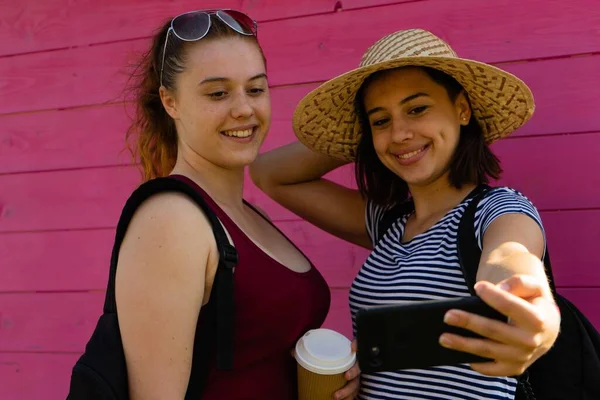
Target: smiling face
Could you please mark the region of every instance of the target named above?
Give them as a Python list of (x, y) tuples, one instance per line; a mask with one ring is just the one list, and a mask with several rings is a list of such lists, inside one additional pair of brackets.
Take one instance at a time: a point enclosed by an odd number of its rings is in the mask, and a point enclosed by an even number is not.
[(363, 102), (372, 136), (373, 145), (378, 157), (387, 168), (407, 183), (409, 187), (429, 185), (441, 179), (448, 179), (450, 164), (459, 142), (461, 127), (467, 125), (471, 116), (471, 110), (467, 99), (462, 92), (453, 101), (444, 87), (433, 80), (422, 68), (402, 68), (384, 72), (373, 78), (365, 88)]
[(161, 89), (161, 98), (166, 110), (175, 122), (178, 139), (178, 154), (188, 159), (198, 158), (227, 169), (239, 168), (250, 164), (256, 157), (268, 131), (271, 120), (271, 106), (265, 66), (262, 54), (254, 41), (237, 36), (199, 41), (188, 46), (185, 57), (185, 68), (177, 76), (174, 90)]

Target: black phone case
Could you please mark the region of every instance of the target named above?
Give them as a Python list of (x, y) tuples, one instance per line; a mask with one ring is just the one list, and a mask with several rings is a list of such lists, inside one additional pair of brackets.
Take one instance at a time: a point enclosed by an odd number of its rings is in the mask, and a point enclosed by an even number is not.
[(357, 356), (360, 368), (363, 373), (368, 373), (406, 369), (424, 368), (434, 366), (489, 361), (485, 358), (445, 348), (438, 343), (442, 333), (453, 333), (467, 337), (482, 337), (474, 332), (444, 324), (444, 314), (451, 309), (459, 309), (489, 318), (507, 322), (507, 317), (490, 307), (477, 296), (473, 296), (458, 299), (427, 301), (420, 301), (402, 304), (366, 308), (358, 311), (356, 317), (357, 341)]

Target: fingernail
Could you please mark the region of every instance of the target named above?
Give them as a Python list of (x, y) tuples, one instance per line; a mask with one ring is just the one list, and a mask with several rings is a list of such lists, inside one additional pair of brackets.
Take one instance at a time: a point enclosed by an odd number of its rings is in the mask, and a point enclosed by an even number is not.
[(474, 287), (475, 292), (479, 295), (481, 292), (483, 288), (482, 284), (478, 282), (478, 283), (475, 284)]
[(452, 341), (446, 335), (442, 335), (439, 340), (440, 344), (445, 347), (450, 347), (452, 343)]
[(499, 287), (501, 290), (506, 291), (510, 291), (510, 285), (507, 283), (502, 283)]
[(450, 311), (446, 313), (444, 317), (444, 322), (448, 324), (450, 324), (457, 323), (459, 319), (457, 315), (451, 311)]

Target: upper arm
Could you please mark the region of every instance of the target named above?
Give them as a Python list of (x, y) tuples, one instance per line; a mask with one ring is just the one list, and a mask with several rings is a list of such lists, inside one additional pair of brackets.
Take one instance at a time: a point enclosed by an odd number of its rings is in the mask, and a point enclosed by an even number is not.
[(545, 237), (539, 215), (531, 203), (522, 197), (513, 199), (513, 203), (498, 203), (489, 205), (493, 211), (487, 211), (495, 214), (482, 223), (482, 254), (476, 280), (486, 280), (493, 283), (497, 283), (513, 275), (518, 274), (545, 276), (542, 260), (545, 253)]
[(365, 220), (366, 201), (358, 191), (343, 186), (323, 178), (312, 181), (282, 186), (275, 189), (270, 195), (273, 199), (304, 219), (329, 233), (355, 244), (370, 249), (372, 244), (367, 232)]
[(323, 177), (330, 172), (342, 166), (346, 163), (312, 151), (297, 141), (296, 142), (260, 155), (250, 166), (250, 175), (255, 184), (271, 198), (292, 212), (316, 226), (340, 238), (367, 248), (371, 248), (371, 242), (367, 234), (365, 223), (365, 211), (366, 201), (358, 191), (338, 184)]
[(190, 374), (196, 325), (204, 293), (205, 276), (207, 265), (216, 245), (209, 223), (199, 207), (185, 196), (177, 193), (167, 193), (154, 196), (142, 204), (135, 214), (129, 226), (119, 254), (116, 283), (116, 298), (120, 327), (126, 359), (131, 399), (184, 399)]

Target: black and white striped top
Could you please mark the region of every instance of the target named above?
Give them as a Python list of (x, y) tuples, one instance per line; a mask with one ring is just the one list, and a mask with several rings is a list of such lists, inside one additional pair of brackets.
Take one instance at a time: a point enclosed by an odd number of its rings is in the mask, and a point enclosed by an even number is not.
[[(471, 198), (453, 208), (444, 217), (428, 230), (405, 243), (400, 243), (408, 215), (402, 217), (396, 221), (380, 240), (377, 236), (378, 227), (385, 210), (371, 202), (367, 204), (366, 219), (367, 229), (372, 241), (376, 245), (354, 280), (350, 292), (350, 306), (355, 330), (354, 318), (357, 311), (366, 306), (391, 304), (396, 302), (441, 299), (470, 295), (459, 264), (457, 245), (458, 224)], [(515, 378), (484, 376), (472, 370), (466, 365), (442, 366), (425, 369), (396, 371), (361, 375), (360, 400), (403, 399), (513, 399), (516, 386)], [(542, 227), (540, 216), (531, 202), (521, 194), (509, 188), (495, 188), (480, 201), (475, 214), (475, 232), (480, 248), (484, 233), (493, 220), (502, 214), (521, 213), (530, 216)]]

